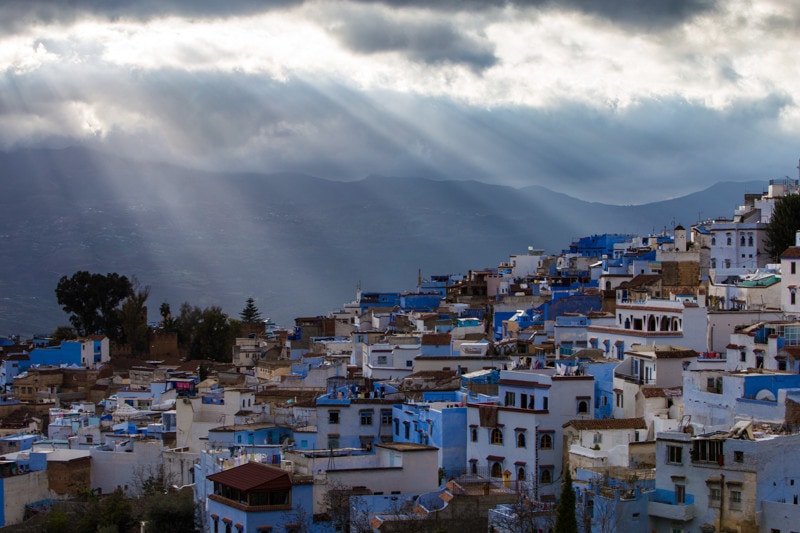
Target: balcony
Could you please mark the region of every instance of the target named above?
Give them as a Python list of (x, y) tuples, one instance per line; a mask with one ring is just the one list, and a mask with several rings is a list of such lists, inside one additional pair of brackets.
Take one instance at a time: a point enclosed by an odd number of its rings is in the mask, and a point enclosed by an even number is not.
[(652, 379), (647, 379), (639, 376), (619, 371), (614, 371), (614, 377), (617, 378), (622, 379), (630, 383), (641, 385), (655, 384), (657, 380), (650, 378)]
[(695, 517), (694, 496), (690, 494), (686, 494), (682, 503), (678, 503), (675, 492), (662, 489), (656, 489), (652, 494), (648, 503), (648, 515), (677, 521), (686, 522), (691, 520)]

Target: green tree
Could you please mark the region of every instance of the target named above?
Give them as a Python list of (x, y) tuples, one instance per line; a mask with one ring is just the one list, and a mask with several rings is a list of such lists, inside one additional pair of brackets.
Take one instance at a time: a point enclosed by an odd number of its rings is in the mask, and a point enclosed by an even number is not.
[(119, 304), (130, 295), (132, 286), (127, 277), (113, 272), (105, 275), (83, 271), (77, 271), (70, 277), (62, 276), (59, 281), (55, 290), (58, 303), (70, 315), (69, 319), (79, 336), (99, 333), (103, 333), (113, 340), (119, 340), (121, 332), (118, 309)]
[(127, 298), (123, 303), (119, 314), (122, 332), (122, 340), (126, 343), (131, 346), (134, 354), (139, 353), (145, 353), (147, 349), (148, 334), (149, 330), (147, 323), (147, 311), (146, 302), (150, 292), (150, 286), (140, 287), (137, 280), (134, 277), (131, 290)]
[(147, 533), (168, 531), (172, 533), (192, 533), (201, 529), (196, 525), (197, 510), (193, 498), (192, 490), (184, 490), (177, 492), (170, 492), (166, 495), (159, 494), (148, 497), (145, 504), (144, 512), (145, 526), (144, 531)]
[(262, 316), (259, 310), (255, 305), (253, 297), (249, 297), (246, 301), (246, 305), (243, 310), (239, 314), (241, 322), (247, 324), (253, 324), (262, 321)]
[(190, 358), (195, 359), (208, 359), (229, 362), (232, 357), (232, 347), (241, 329), (239, 321), (231, 320), (220, 307), (212, 306), (202, 311), (199, 322), (195, 328), (192, 337), (190, 348)]
[(130, 531), (135, 523), (130, 502), (122, 492), (120, 488), (112, 493), (101, 498), (89, 498), (87, 511), (75, 524), (72, 530), (81, 533), (95, 533), (102, 530), (115, 530), (121, 533)]
[(577, 533), (578, 527), (576, 513), (576, 498), (573, 486), (571, 474), (567, 467), (561, 490), (560, 499), (558, 503), (556, 517), (554, 533)]
[(178, 343), (185, 348), (190, 348), (196, 330), (202, 319), (203, 310), (199, 307), (190, 305), (187, 301), (181, 305), (178, 317), (175, 322), (175, 327), (178, 334)]
[(58, 326), (50, 336), (50, 344), (55, 346), (59, 345), (63, 341), (68, 340), (72, 340), (77, 338), (77, 334), (73, 328), (66, 326)]
[(795, 245), (795, 238), (796, 232), (800, 227), (800, 195), (794, 194), (777, 199), (770, 221), (767, 225), (766, 230), (766, 251), (773, 262), (778, 262), (782, 253), (788, 248)]
[(162, 318), (160, 325), (165, 331), (174, 331), (176, 326), (176, 322), (172, 315), (170, 306), (168, 302), (163, 302), (160, 306), (159, 311)]

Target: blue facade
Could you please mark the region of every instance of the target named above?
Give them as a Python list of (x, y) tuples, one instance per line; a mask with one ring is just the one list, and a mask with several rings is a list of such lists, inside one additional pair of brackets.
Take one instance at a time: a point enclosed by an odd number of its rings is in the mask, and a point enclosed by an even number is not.
[(774, 397), (777, 397), (779, 389), (787, 389), (800, 387), (800, 374), (770, 374), (756, 375), (748, 375), (744, 377), (744, 399), (755, 399), (758, 393), (764, 389), (772, 393)]
[(602, 296), (598, 294), (571, 294), (563, 293), (563, 297), (554, 292), (553, 295), (553, 300), (542, 305), (540, 309), (545, 320), (554, 320), (565, 313), (578, 313), (586, 315), (593, 311), (600, 311), (602, 308)]
[(29, 356), (30, 360), (30, 364), (54, 366), (69, 365), (82, 366), (81, 355), (81, 343), (78, 341), (63, 341), (60, 346), (43, 348), (36, 348), (30, 352)]
[(460, 472), (466, 463), (467, 441), (467, 411), (464, 393), (456, 392), (424, 393), (423, 403), (396, 404), (393, 408), (393, 441), (430, 445), (439, 448), (438, 458), (439, 466), (444, 469), (446, 474)]
[(442, 297), (439, 293), (407, 293), (400, 296), (400, 307), (407, 311), (421, 311), (428, 310), (433, 311), (439, 307)]
[(614, 400), (613, 382), (614, 370), (619, 362), (613, 361), (614, 362), (602, 363), (585, 364), (583, 368), (586, 374), (594, 376), (594, 388), (595, 398), (594, 419), (600, 419), (611, 418), (613, 414)]
[[(302, 532), (312, 527), (311, 520), (313, 513), (313, 485), (309, 484), (305, 485), (293, 485), (291, 489), (291, 510), (245, 511), (211, 499), (207, 500), (210, 531), (214, 531), (214, 521), (218, 524), (219, 531), (226, 531), (227, 519), (232, 525), (241, 524), (243, 533), (258, 533), (261, 526), (272, 525), (274, 531), (290, 531), (287, 526), (298, 523), (298, 517), (307, 517), (309, 524), (300, 524)], [(236, 527), (232, 527), (230, 531), (236, 531)]]
[(595, 257), (600, 258), (604, 255), (613, 256), (614, 250), (614, 245), (630, 241), (635, 237), (633, 235), (611, 234), (603, 234), (601, 235), (594, 235), (581, 238), (571, 244), (569, 248), (569, 253), (576, 253), (581, 256), (588, 257)]
[(360, 307), (360, 311), (362, 314), (372, 307), (394, 307), (400, 304), (400, 293), (391, 293), (375, 292), (365, 293), (367, 292), (361, 294), (358, 302)]

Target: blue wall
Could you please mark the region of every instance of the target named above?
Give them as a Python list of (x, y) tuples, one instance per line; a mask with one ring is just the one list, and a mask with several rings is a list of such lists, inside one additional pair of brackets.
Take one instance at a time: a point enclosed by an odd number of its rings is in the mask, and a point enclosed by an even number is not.
[(64, 341), (59, 347), (40, 348), (36, 348), (30, 352), (29, 356), (30, 360), (30, 364), (59, 366), (61, 364), (81, 366), (81, 343), (77, 341)]

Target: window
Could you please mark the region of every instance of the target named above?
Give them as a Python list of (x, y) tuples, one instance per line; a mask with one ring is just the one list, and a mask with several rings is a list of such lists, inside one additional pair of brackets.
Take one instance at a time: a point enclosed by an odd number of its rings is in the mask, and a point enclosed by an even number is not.
[(796, 263), (797, 262), (793, 261), (791, 262), (790, 263), (790, 270), (791, 274), (796, 274)]
[(477, 428), (471, 428), (471, 432), (470, 430), (471, 436), (471, 441), (473, 442), (477, 442), (478, 440), (478, 433)]
[(329, 411), (329, 415), (328, 420), (329, 424), (339, 424), (339, 412), (338, 410), (336, 411)]
[(519, 467), (518, 470), (517, 474), (518, 480), (523, 481), (525, 478), (525, 471), (524, 467)]
[(616, 406), (619, 408), (623, 408), (624, 404), (623, 399), (623, 393), (621, 392), (617, 392), (615, 393), (616, 399)]
[(681, 446), (677, 446), (667, 445), (667, 455), (666, 462), (672, 464), (682, 464), (682, 453), (683, 449)]
[(526, 441), (525, 434), (521, 432), (517, 434), (517, 447), (520, 448), (525, 448), (526, 446)]
[(713, 508), (718, 508), (720, 504), (721, 496), (721, 491), (720, 487), (710, 487), (709, 496), (709, 506)]
[(742, 350), (741, 352), (740, 350), (740, 362), (746, 362), (746, 351)]
[(337, 435), (329, 435), (328, 438), (328, 449), (338, 449), (340, 446), (339, 440), (339, 436)]
[(502, 431), (498, 428), (492, 428), (490, 435), (490, 440), (491, 444), (502, 445), (503, 443), (503, 436)]
[(381, 413), (381, 425), (390, 425), (392, 421), (392, 411), (386, 410), (382, 410)]
[(372, 425), (373, 421), (373, 411), (370, 410), (360, 411), (360, 424), (363, 426), (368, 426)]
[(548, 450), (552, 449), (553, 445), (553, 436), (548, 433), (543, 433), (540, 438), (540, 449), (544, 450)]
[(383, 355), (379, 355), (378, 357), (377, 355), (377, 364), (380, 365), (387, 365), (387, 356)]
[(686, 500), (685, 485), (681, 484), (674, 484), (675, 492), (675, 498), (676, 504), (684, 504)]
[(511, 407), (515, 406), (515, 394), (516, 393), (507, 391), (505, 394), (505, 406), (511, 406)]
[(731, 246), (732, 244), (732, 239), (729, 235), (726, 239), (726, 242), (727, 246)]
[(552, 483), (553, 479), (553, 473), (551, 468), (547, 467), (541, 467), (540, 472), (539, 479), (541, 484), (547, 484)]
[(744, 452), (742, 451), (734, 451), (734, 462), (739, 463), (743, 463), (744, 459)]
[(543, 396), (543, 404), (542, 409), (544, 410), (548, 410), (549, 399), (546, 395), (544, 398)]
[(492, 464), (491, 471), (491, 477), (498, 477), (496, 478), (502, 477), (502, 466), (499, 462), (495, 462)]
[(692, 462), (713, 462), (723, 465), (723, 440), (696, 440), (693, 442), (692, 457)]
[(711, 244), (712, 246), (716, 245), (716, 239), (717, 238), (713, 237), (711, 239)]
[(730, 504), (730, 509), (737, 510), (741, 509), (741, 501), (742, 503), (741, 496), (742, 494), (740, 490), (736, 489), (732, 489), (730, 492), (730, 496), (729, 500)]
[(397, 436), (399, 436), (399, 422), (398, 420), (394, 420), (394, 434)]
[(404, 437), (407, 441), (410, 437), (410, 425), (408, 422), (404, 422)]
[(413, 361), (411, 360), (407, 360), (406, 363), (406, 367), (413, 367)]
[(579, 400), (577, 404), (577, 414), (588, 414), (589, 409), (589, 405), (588, 401), (584, 400)]

